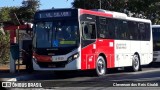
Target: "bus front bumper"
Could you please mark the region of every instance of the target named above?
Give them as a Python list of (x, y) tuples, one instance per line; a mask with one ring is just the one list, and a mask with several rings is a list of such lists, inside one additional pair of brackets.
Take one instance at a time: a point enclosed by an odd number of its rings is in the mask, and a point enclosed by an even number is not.
[[(64, 67), (40, 67), (40, 66), (36, 61), (36, 59), (34, 59), (32, 60), (33, 64), (33, 69), (39, 71), (60, 71), (73, 70), (77, 70), (81, 69), (80, 63), (79, 62), (79, 58), (76, 59), (71, 62), (67, 64), (66, 63)], [(53, 63), (53, 62), (52, 61), (52, 63)]]

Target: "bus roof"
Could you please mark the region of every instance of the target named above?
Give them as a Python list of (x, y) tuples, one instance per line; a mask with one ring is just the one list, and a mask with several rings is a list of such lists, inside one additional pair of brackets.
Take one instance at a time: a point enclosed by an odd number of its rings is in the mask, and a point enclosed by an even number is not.
[[(119, 12), (111, 11), (100, 9), (92, 9), (94, 10), (89, 10), (87, 11), (100, 12), (106, 14), (110, 14), (114, 17), (112, 18), (121, 19), (134, 21), (141, 22), (151, 23), (151, 20), (147, 19), (136, 18), (134, 17), (129, 17), (124, 13)], [(80, 10), (84, 10), (86, 9), (82, 9)]]
[(152, 28), (160, 28), (160, 25), (152, 25)]
[(113, 16), (113, 18), (120, 18), (124, 19), (128, 16), (124, 13), (117, 12), (113, 11), (110, 11), (102, 9), (93, 9), (92, 11), (100, 12), (108, 14), (112, 14)]
[[(93, 13), (94, 11), (94, 13), (98, 12), (98, 13), (94, 15), (97, 15), (102, 16), (100, 14), (105, 14), (107, 15), (102, 15), (107, 17), (108, 15), (112, 15), (112, 18), (121, 19), (134, 21), (141, 22), (151, 23), (151, 20), (147, 19), (136, 18), (134, 17), (129, 17), (124, 13), (117, 12), (113, 11), (111, 11), (100, 9), (95, 9), (89, 10), (77, 8), (79, 9), (83, 11), (88, 11)], [(36, 11), (39, 12), (51, 11), (56, 10), (75, 10), (76, 8), (57, 8), (59, 9), (55, 8), (57, 9), (52, 8), (54, 9), (48, 9)]]
[(126, 19), (128, 20), (141, 22), (151, 23), (151, 20), (147, 19), (138, 18), (132, 17), (127, 17)]

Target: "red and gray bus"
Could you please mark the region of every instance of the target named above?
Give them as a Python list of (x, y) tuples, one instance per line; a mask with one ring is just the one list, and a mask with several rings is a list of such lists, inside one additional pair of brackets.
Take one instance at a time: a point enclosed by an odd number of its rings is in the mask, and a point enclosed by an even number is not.
[(137, 18), (129, 17), (125, 14), (116, 12), (97, 9), (93, 10), (77, 9), (51, 9), (49, 10), (41, 10), (36, 13), (34, 19), (34, 29), (33, 46), (34, 50), (33, 59), (33, 66), (34, 70), (50, 70), (54, 71), (77, 70), (85, 70), (94, 69), (98, 76), (105, 75), (106, 71), (111, 68), (128, 67), (132, 67), (133, 71), (137, 71), (141, 70), (141, 65), (146, 65), (152, 62), (153, 55), (153, 51), (151, 21), (146, 19), (141, 19)]

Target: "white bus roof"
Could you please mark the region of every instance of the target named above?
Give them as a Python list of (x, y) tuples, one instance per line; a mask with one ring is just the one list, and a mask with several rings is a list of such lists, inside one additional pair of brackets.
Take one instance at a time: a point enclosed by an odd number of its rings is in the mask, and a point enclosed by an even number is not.
[[(112, 14), (113, 16), (113, 18), (120, 19), (129, 20), (133, 21), (142, 22), (150, 23), (152, 22), (148, 19), (143, 19), (139, 18), (129, 17), (124, 13), (117, 12), (113, 11), (111, 11), (100, 9), (93, 9), (90, 11), (96, 11), (106, 13)], [(57, 9), (58, 8), (54, 9), (40, 10), (41, 11), (54, 10), (63, 9), (74, 9), (72, 8), (59, 8)]]
[(143, 19), (139, 18), (129, 17), (124, 13), (117, 12), (113, 11), (111, 11), (100, 9), (93, 9), (93, 11), (97, 11), (111, 14), (113, 15), (113, 18), (122, 19), (134, 21), (141, 22), (151, 23), (152, 22), (148, 19)]
[(160, 28), (160, 25), (152, 25), (152, 28)]
[(132, 17), (127, 17), (126, 20), (136, 21), (141, 22), (151, 23), (151, 20), (147, 19), (136, 18)]
[(127, 16), (125, 13), (123, 13), (112, 11), (101, 9), (92, 9), (92, 11), (96, 11), (105, 13), (110, 14), (114, 15), (113, 16), (113, 18), (125, 19)]

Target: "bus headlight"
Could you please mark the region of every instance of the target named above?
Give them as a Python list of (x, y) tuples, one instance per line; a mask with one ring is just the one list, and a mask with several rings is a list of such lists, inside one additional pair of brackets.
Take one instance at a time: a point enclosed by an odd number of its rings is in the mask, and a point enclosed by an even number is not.
[(79, 57), (79, 53), (76, 53), (72, 55), (68, 58), (68, 63), (69, 63), (74, 60), (78, 58)]

